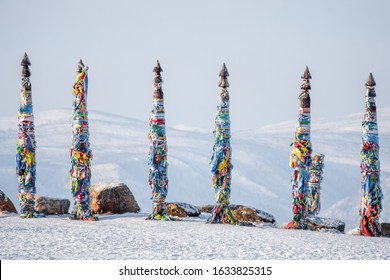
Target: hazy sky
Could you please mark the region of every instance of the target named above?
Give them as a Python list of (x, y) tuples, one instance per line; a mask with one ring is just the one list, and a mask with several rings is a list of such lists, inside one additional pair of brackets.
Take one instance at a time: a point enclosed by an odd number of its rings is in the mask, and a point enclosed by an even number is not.
[(182, 124), (212, 129), (217, 102), (219, 71), (224, 61), (230, 73), (231, 117), (233, 130), (247, 129), (296, 118), (297, 113), (300, 78), (305, 66), (309, 66), (313, 78), (311, 92), (313, 125), (324, 118), (362, 112), (364, 108), (364, 84), (369, 72), (373, 72), (377, 85), (377, 108), (390, 106), (390, 1), (329, 0), (325, 1), (230, 0), (164, 1), (49, 1), (22, 1), (0, 0), (0, 116), (15, 114), (16, 121), (20, 97), (20, 62), (25, 51), (29, 54), (31, 63), (34, 112), (59, 108), (69, 108), (71, 114), (73, 84), (78, 59), (82, 58), (89, 67), (89, 86), (88, 109), (115, 113), (147, 121), (151, 110), (153, 66), (159, 58), (163, 72), (167, 124), (171, 126)]

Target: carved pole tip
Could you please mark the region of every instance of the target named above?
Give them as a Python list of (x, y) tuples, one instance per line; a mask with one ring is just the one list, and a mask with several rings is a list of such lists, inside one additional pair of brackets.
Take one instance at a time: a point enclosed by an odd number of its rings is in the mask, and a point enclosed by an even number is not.
[(307, 80), (312, 78), (312, 77), (309, 70), (308, 66), (306, 66), (305, 70), (301, 77), (302, 79), (306, 79)]
[(163, 68), (162, 70), (159, 60), (157, 60), (156, 64), (153, 69), (153, 72), (158, 73), (163, 72)]
[(26, 67), (31, 65), (31, 63), (28, 56), (26, 52), (25, 52), (22, 59), (21, 64), (21, 66), (25, 66)]
[(367, 86), (375, 86), (376, 84), (376, 83), (372, 74), (373, 73), (369, 73), (368, 79), (367, 80), (365, 84)]
[(224, 77), (228, 77), (229, 75), (227, 68), (224, 62), (221, 70), (221, 72), (220, 70), (219, 76)]

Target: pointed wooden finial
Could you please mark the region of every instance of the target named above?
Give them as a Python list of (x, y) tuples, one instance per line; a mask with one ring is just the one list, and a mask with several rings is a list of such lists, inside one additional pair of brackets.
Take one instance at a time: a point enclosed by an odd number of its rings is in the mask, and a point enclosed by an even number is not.
[(25, 52), (21, 62), (21, 66), (25, 66), (26, 67), (31, 65), (29, 58), (26, 52)]
[(160, 65), (159, 60), (157, 60), (157, 62), (154, 68), (153, 67), (153, 72), (158, 73), (163, 72), (163, 70)]
[(373, 73), (370, 73), (367, 80), (365, 84), (367, 86), (375, 86), (376, 84), (376, 83), (372, 74)]
[(228, 78), (229, 74), (226, 66), (224, 62), (221, 70), (219, 74), (220, 78), (221, 76), (219, 83), (219, 87), (225, 88), (229, 87), (229, 85)]
[(312, 78), (309, 70), (308, 66), (306, 66), (305, 70), (301, 77), (302, 79), (306, 79), (307, 80)]
[(219, 76), (224, 77), (228, 77), (229, 75), (227, 68), (224, 62), (221, 70), (221, 72), (220, 70)]
[(21, 62), (22, 70), (22, 76), (25, 77), (30, 77), (31, 75), (31, 71), (30, 71), (29, 67), (31, 64), (28, 56), (26, 52), (25, 52)]

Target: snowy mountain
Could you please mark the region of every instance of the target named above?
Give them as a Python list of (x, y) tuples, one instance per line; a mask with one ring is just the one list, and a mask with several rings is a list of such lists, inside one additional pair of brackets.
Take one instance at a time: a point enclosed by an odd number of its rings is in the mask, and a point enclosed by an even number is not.
[[(287, 122), (259, 128), (253, 131), (232, 131), (233, 166), (231, 203), (256, 207), (273, 214), (279, 223), (289, 222), (292, 217), (291, 208), (291, 191), (289, 157), (295, 125), (295, 119)], [(325, 154), (324, 178), (321, 191), (322, 208), (320, 216), (339, 219), (347, 222), (346, 229), (356, 227), (359, 219), (358, 213), (360, 196), (360, 159), (361, 123), (364, 113), (358, 113), (341, 118), (312, 123), (312, 142), (314, 151)], [(147, 213), (151, 210), (150, 191), (147, 181), (148, 176), (147, 167), (147, 139), (148, 123), (123, 116), (93, 111), (89, 113), (91, 135), (90, 140), (94, 157), (92, 163), (92, 183), (107, 182), (123, 182), (127, 184), (135, 196), (143, 211)], [(214, 203), (214, 191), (211, 183), (212, 177), (208, 163), (212, 154), (213, 138), (212, 131), (184, 126), (167, 127), (169, 192), (167, 200), (187, 202), (195, 205)], [(71, 142), (71, 112), (67, 110), (53, 110), (35, 113), (35, 123), (37, 146), (37, 192), (42, 195), (71, 199), (68, 170), (70, 165), (69, 150)], [(17, 208), (17, 184), (15, 172), (15, 155), (17, 132), (17, 115), (0, 119), (0, 187), (12, 200)], [(382, 220), (390, 221), (390, 123), (386, 122), (390, 117), (390, 108), (385, 108), (378, 111), (378, 121), (380, 137), (381, 184), (385, 198), (383, 205)]]

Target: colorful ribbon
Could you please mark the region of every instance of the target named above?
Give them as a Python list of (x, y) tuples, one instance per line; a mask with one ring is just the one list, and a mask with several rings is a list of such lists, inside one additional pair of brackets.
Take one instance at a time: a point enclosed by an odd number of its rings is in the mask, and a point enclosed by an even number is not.
[(322, 154), (317, 153), (313, 153), (312, 158), (311, 164), (309, 168), (310, 178), (308, 184), (308, 188), (306, 194), (307, 214), (315, 215), (319, 214), (321, 208), (320, 197), (320, 191), (321, 187), (320, 184), (323, 178), (322, 175), (324, 165), (323, 161), (325, 156)]
[(311, 87), (310, 83), (311, 75), (307, 66), (302, 76), (301, 93), (299, 96), (300, 104), (300, 108), (296, 125), (294, 141), (291, 145), (293, 147), (290, 156), (290, 167), (293, 168), (292, 177), (292, 192), (293, 212), (294, 216), (292, 221), (288, 223), (287, 228), (292, 229), (302, 229), (306, 228), (304, 221), (307, 213), (306, 204), (306, 192), (310, 176), (308, 170), (312, 160), (311, 155), (312, 149), (310, 139), (310, 98), (309, 91)]
[(87, 103), (88, 81), (88, 67), (85, 67), (81, 59), (78, 64), (76, 81), (72, 88), (74, 100), (73, 105), (72, 140), (72, 147), (70, 148), (71, 166), (70, 171), (71, 185), (71, 189), (74, 200), (74, 207), (70, 219), (93, 221), (98, 219), (91, 214), (90, 205), (90, 199), (91, 173), (90, 164), (92, 157), (92, 152), (90, 149), (88, 119)]
[(365, 99), (366, 97), (365, 106), (364, 122), (362, 122), (363, 132), (362, 142), (360, 155), (361, 157), (361, 162), (360, 166), (362, 175), (361, 186), (363, 193), (363, 197), (361, 200), (360, 216), (361, 216), (360, 224), (359, 228), (362, 235), (369, 236), (381, 236), (381, 227), (379, 221), (379, 216), (382, 209), (382, 202), (383, 196), (380, 184), (380, 172), (379, 149), (379, 144), (375, 98), (376, 94), (375, 88), (376, 84), (371, 72), (365, 84), (366, 88)]
[(231, 158), (232, 152), (230, 144), (230, 127), (229, 104), (229, 93), (227, 89), (229, 87), (228, 78), (229, 74), (225, 64), (224, 63), (219, 75), (220, 79), (219, 84), (220, 90), (217, 108), (217, 112), (215, 118), (215, 129), (214, 133), (215, 137), (215, 143), (213, 149), (213, 153), (210, 164), (213, 175), (213, 185), (215, 192), (216, 205), (214, 207), (212, 215), (208, 221), (208, 223), (215, 223), (238, 224), (234, 218), (229, 207), (230, 203), (231, 183), (231, 171), (233, 167), (231, 163)]
[(21, 62), (22, 70), (21, 99), (18, 120), (18, 137), (16, 153), (16, 173), (18, 177), (18, 197), (21, 207), (21, 213), (20, 217), (25, 218), (31, 218), (41, 216), (34, 210), (36, 189), (35, 185), (36, 179), (36, 170), (35, 153), (36, 147), (34, 127), (34, 117), (33, 113), (31, 84), (30, 79), (31, 73), (29, 67), (31, 64), (26, 52)]
[(167, 160), (167, 154), (168, 148), (166, 139), (165, 122), (164, 99), (162, 87), (161, 86), (163, 82), (160, 72), (164, 72), (163, 71), (158, 60), (157, 63), (153, 70), (154, 74), (153, 95), (153, 107), (149, 122), (150, 131), (148, 135), (149, 155), (148, 153), (149, 178), (149, 182), (152, 192), (152, 212), (147, 219), (156, 220), (170, 220), (167, 214), (165, 201), (168, 191), (168, 184), (167, 169), (168, 165)]

